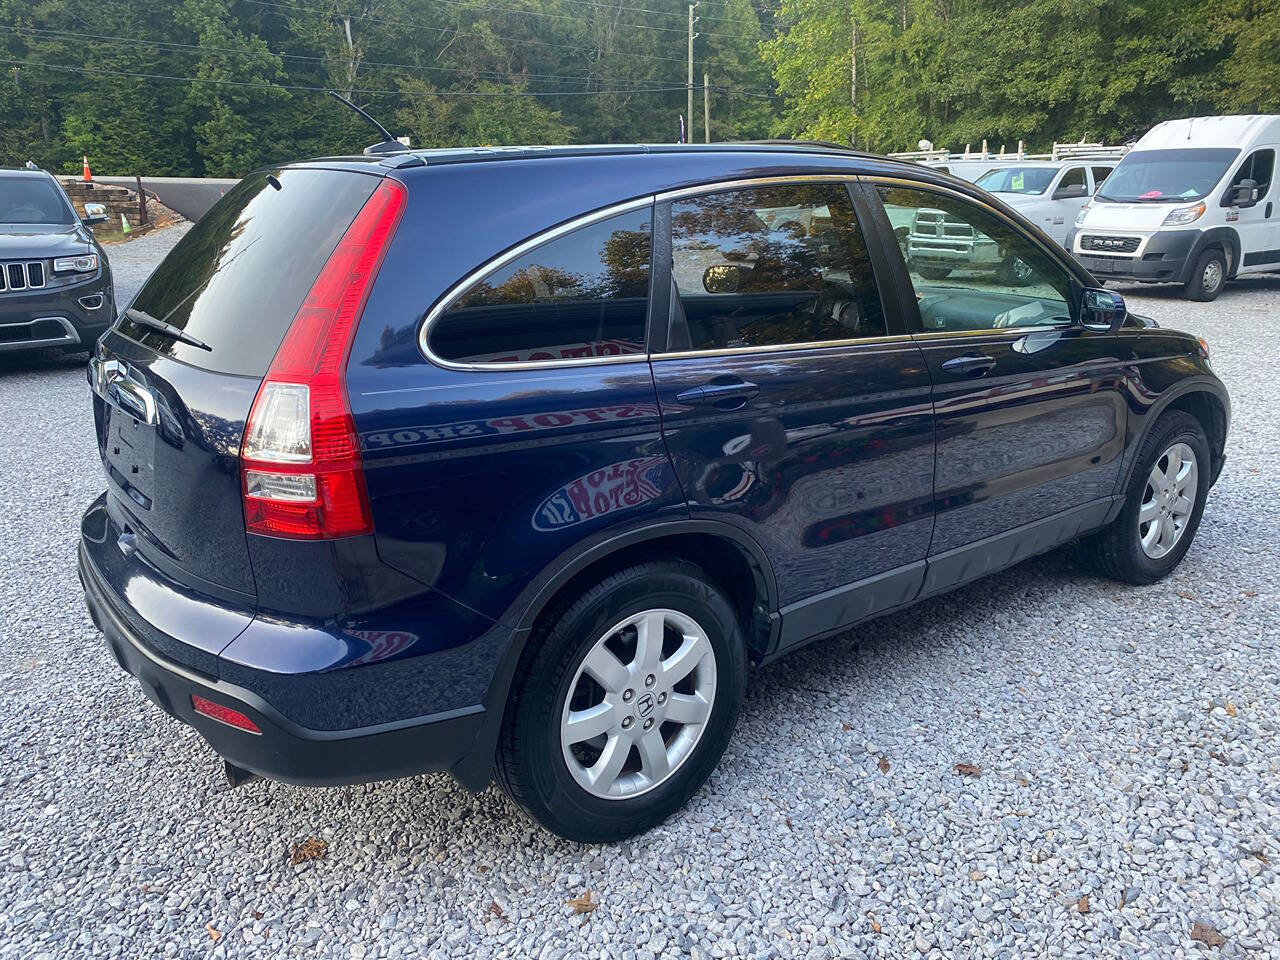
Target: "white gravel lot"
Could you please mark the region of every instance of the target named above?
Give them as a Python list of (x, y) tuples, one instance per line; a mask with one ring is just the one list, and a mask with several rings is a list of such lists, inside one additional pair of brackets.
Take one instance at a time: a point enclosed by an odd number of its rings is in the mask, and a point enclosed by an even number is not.
[[(1280, 957), (1280, 436), (1280, 276), (1234, 283), (1215, 304), (1188, 304), (1167, 288), (1124, 288), (1132, 308), (1207, 337), (1235, 404), (1226, 471), (1210, 498), (1196, 546), (1171, 580), (1146, 588), (1121, 587), (1080, 569), (1066, 549), (801, 652), (754, 676), (737, 733), (716, 775), (681, 814), (641, 839), (608, 848), (562, 843), (529, 824), (496, 789), (471, 797), (443, 775), (355, 788), (311, 790), (260, 782), (229, 792), (213, 755), (196, 734), (162, 715), (112, 660), (85, 613), (73, 563), (80, 511), (102, 489), (81, 362), (7, 359), (0, 368), (0, 403), (9, 426), (0, 436), (0, 797), (0, 957), (617, 957), (634, 960), (662, 957)], [(177, 231), (163, 231), (111, 256), (122, 285), (140, 282), (148, 261)], [(328, 842), (324, 858), (291, 867), (291, 847), (313, 836)], [(1225, 940), (1217, 949), (1191, 939), (1193, 923), (1211, 924)], [(598, 909), (577, 916), (566, 901), (589, 890)], [(957, 776), (955, 763), (978, 764), (981, 777)]]

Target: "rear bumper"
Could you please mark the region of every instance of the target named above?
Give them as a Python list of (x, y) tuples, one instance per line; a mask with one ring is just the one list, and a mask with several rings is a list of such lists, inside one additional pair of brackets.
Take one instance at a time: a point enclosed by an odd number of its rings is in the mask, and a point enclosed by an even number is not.
[(55, 348), (91, 351), (97, 339), (109, 327), (115, 315), (111, 277), (106, 271), (100, 271), (97, 277), (75, 285), (33, 290), (22, 294), (11, 293), (0, 296), (0, 352)]
[[(289, 721), (255, 692), (179, 665), (147, 648), (118, 612), (111, 592), (102, 581), (82, 543), (79, 550), (79, 572), (90, 614), (118, 664), (139, 682), (147, 696), (168, 715), (194, 728), (218, 754), (237, 767), (265, 777), (299, 785), (340, 785), (409, 776), (431, 771), (453, 770), (472, 757), (487, 712), (478, 705), (423, 718), (341, 731), (313, 730)], [(194, 694), (245, 714), (259, 727), (260, 734), (248, 732), (196, 713), (191, 699)]]

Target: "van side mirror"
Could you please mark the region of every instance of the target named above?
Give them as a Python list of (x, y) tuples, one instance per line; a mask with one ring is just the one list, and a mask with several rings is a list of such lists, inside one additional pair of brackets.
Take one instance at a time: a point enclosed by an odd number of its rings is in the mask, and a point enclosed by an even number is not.
[(1096, 288), (1086, 288), (1084, 292), (1079, 318), (1080, 326), (1093, 332), (1113, 332), (1122, 326), (1127, 315), (1127, 309), (1123, 298), (1118, 294), (1108, 290)]
[(1080, 183), (1074, 183), (1061, 186), (1054, 192), (1052, 199), (1056, 200), (1061, 199), (1082, 198), (1087, 195), (1087, 185)]
[(105, 205), (98, 203), (87, 203), (85, 206), (85, 215), (81, 218), (81, 222), (86, 225), (91, 225), (101, 223), (105, 223), (108, 219)]
[(1221, 206), (1227, 207), (1248, 208), (1257, 204), (1259, 198), (1257, 181), (1250, 179), (1244, 179), (1229, 189), (1223, 198)]

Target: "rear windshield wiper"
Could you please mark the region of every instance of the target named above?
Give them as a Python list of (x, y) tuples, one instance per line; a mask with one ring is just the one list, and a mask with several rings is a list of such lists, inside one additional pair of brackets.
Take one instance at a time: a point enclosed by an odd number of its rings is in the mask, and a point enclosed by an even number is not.
[(129, 307), (124, 313), (125, 318), (137, 324), (159, 332), (179, 341), (212, 353), (212, 349), (208, 344), (179, 328), (164, 321), (157, 319), (142, 311)]

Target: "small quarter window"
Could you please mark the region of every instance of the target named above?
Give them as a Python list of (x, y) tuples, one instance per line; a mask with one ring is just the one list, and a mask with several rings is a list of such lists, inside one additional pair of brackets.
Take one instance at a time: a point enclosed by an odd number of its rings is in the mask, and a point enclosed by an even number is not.
[(803, 344), (882, 336), (886, 330), (882, 306), (865, 243), (846, 187), (840, 183), (790, 184), (720, 192), (671, 204), (673, 272), (675, 296), (669, 350), (678, 351)]
[(528, 362), (600, 358), (644, 353), (652, 247), (652, 211), (647, 207), (598, 221), (551, 240), (516, 258), (471, 285), (433, 323), (428, 334), (431, 351), (439, 358), (453, 362), (518, 364)]

